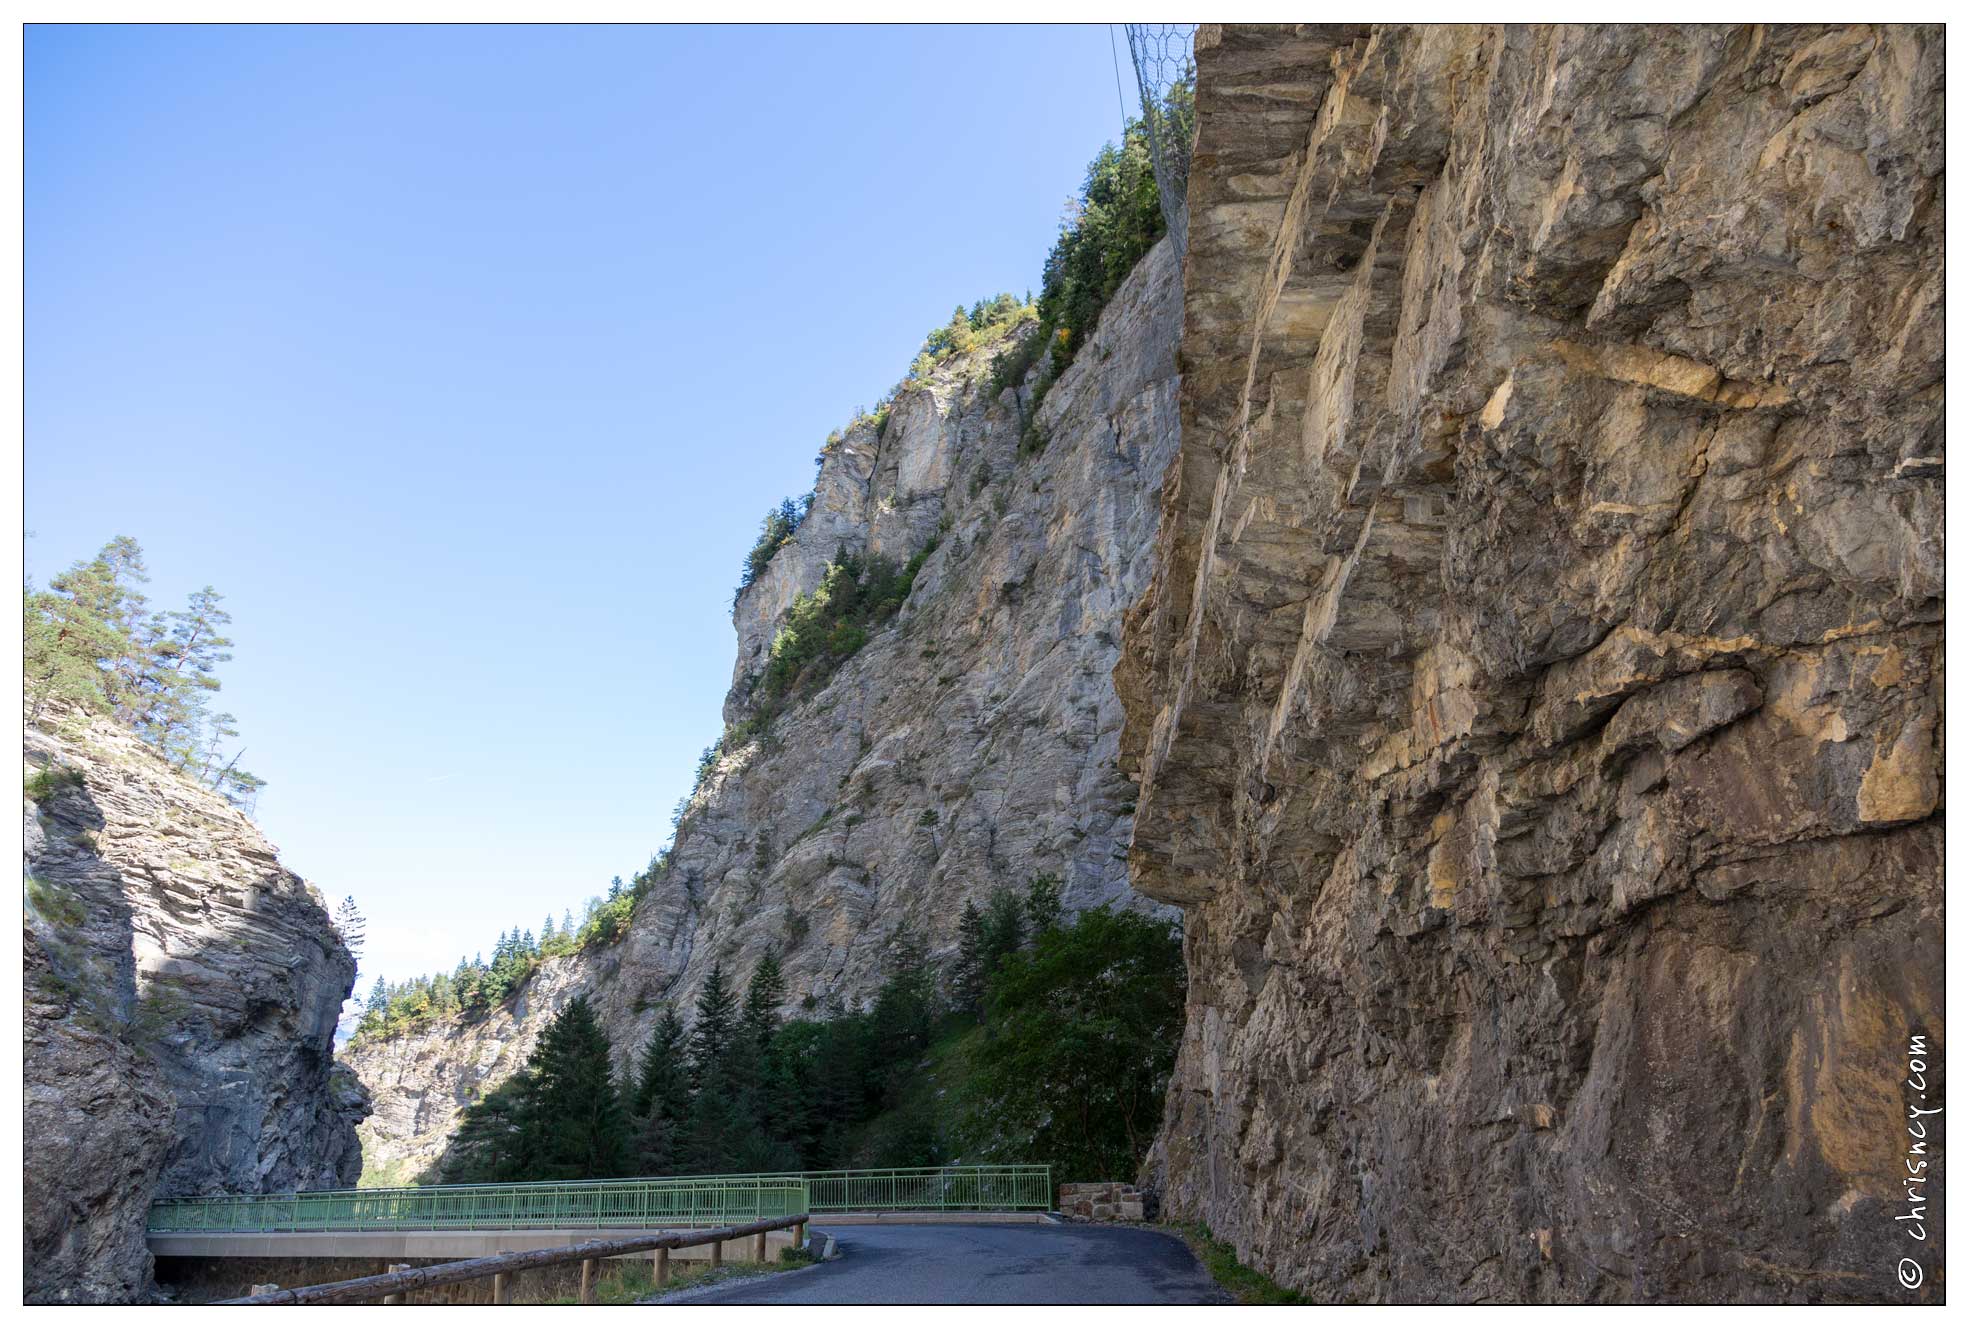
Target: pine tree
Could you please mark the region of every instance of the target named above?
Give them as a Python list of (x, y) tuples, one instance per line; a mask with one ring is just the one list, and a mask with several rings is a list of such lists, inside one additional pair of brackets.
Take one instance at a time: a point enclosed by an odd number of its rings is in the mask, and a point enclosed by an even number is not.
[(1001, 888), (994, 889), (984, 911), (981, 938), (982, 981), (987, 987), (991, 977), (1006, 958), (1020, 950), (1025, 940), (1025, 912), (1017, 898), (1008, 890)]
[(678, 1168), (680, 1137), (689, 1119), (691, 1100), (686, 1062), (686, 1030), (672, 1009), (666, 1007), (642, 1054), (635, 1083), (632, 1106), (637, 1123), (633, 1163), (637, 1171), (645, 1175), (662, 1174)]
[(542, 1180), (568, 1180), (620, 1176), (625, 1169), (626, 1122), (611, 1071), (611, 1049), (585, 996), (573, 999), (543, 1032), (527, 1066), (532, 1080), (523, 1121), (532, 1149), (534, 1174)]
[(1034, 937), (1060, 922), (1062, 892), (1060, 879), (1052, 874), (1037, 874), (1029, 882), (1025, 906), (1026, 917)]
[(528, 1109), (534, 1088), (529, 1071), (522, 1070), (466, 1109), (440, 1167), (445, 1181), (469, 1183), (533, 1180), (532, 1124)]
[(637, 1116), (645, 1116), (654, 1111), (672, 1117), (680, 1116), (688, 1100), (689, 1078), (686, 1062), (687, 1036), (684, 1026), (671, 1008), (666, 1006), (640, 1057), (632, 1107)]
[(958, 926), (959, 951), (953, 977), (955, 993), (960, 1006), (974, 1015), (982, 1014), (986, 973), (984, 967), (984, 917), (975, 902), (966, 900)]
[(689, 1044), (689, 1067), (693, 1090), (701, 1089), (708, 1079), (725, 1071), (727, 1058), (739, 1023), (737, 1002), (725, 978), (721, 962), (714, 964), (698, 997)]
[(334, 914), (333, 924), (345, 947), (353, 957), (359, 960), (366, 935), (366, 921), (358, 909), (352, 896), (346, 896)]
[(741, 1023), (761, 1054), (769, 1050), (774, 1036), (779, 1027), (779, 1008), (785, 1000), (785, 985), (782, 970), (775, 954), (769, 951), (758, 963), (747, 990)]
[(698, 997), (689, 1042), (691, 1105), (679, 1149), (681, 1160), (693, 1172), (713, 1172), (737, 1169), (741, 1159), (743, 1142), (756, 1134), (756, 1125), (744, 1096), (739, 1065), (750, 1041), (741, 1037), (743, 1028), (738, 1002), (726, 980), (721, 962), (714, 964)]
[(907, 1072), (915, 1057), (928, 1046), (936, 1016), (935, 975), (930, 971), (922, 944), (913, 937), (904, 937), (897, 943), (891, 957), (889, 977), (880, 990), (870, 1016), (872, 1041), (889, 1066), (891, 1084)]
[(544, 919), (540, 935), (540, 943), (543, 948), (554, 939), (556, 934), (555, 923), (550, 911)]

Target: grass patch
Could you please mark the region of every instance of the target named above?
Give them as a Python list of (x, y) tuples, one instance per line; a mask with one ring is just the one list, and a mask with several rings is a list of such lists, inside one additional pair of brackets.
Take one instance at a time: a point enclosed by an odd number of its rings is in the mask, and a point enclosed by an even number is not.
[(371, 1163), (366, 1159), (357, 1184), (358, 1188), (390, 1188), (416, 1185), (419, 1180), (418, 1172), (407, 1159), (396, 1159), (385, 1162)]
[[(715, 1267), (695, 1261), (695, 1267), (672, 1263), (669, 1282), (661, 1287), (656, 1284), (652, 1264), (648, 1258), (607, 1262), (597, 1278), (595, 1290), (595, 1305), (631, 1305), (655, 1296), (702, 1288), (736, 1278), (784, 1271), (814, 1263), (814, 1258), (807, 1250), (789, 1247), (781, 1252), (776, 1262), (730, 1261)], [(578, 1296), (566, 1296), (547, 1301), (548, 1305), (578, 1305)]]
[(27, 876), (24, 883), (27, 902), (36, 914), (51, 925), (70, 929), (78, 927), (86, 920), (86, 911), (80, 899), (73, 890), (64, 885), (46, 882), (32, 876)]
[(1280, 1286), (1263, 1274), (1242, 1264), (1229, 1244), (1218, 1239), (1201, 1223), (1173, 1225), (1172, 1230), (1182, 1238), (1218, 1285), (1235, 1297), (1240, 1305), (1300, 1305), (1313, 1304), (1302, 1294)]
[(27, 797), (38, 804), (46, 801), (67, 789), (79, 789), (85, 787), (86, 779), (83, 772), (77, 769), (52, 765), (38, 771), (24, 782), (24, 792)]

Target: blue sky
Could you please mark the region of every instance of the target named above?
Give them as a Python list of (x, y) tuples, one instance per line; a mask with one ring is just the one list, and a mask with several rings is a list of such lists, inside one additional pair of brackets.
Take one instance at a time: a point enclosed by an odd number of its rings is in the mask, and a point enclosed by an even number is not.
[(811, 486), (816, 446), (902, 375), (924, 332), (981, 294), (1035, 288), (1065, 200), (1121, 119), (1106, 28), (29, 27), (26, 36), (26, 567), (37, 582), (121, 532), (144, 544), (160, 603), (210, 581), (227, 596), (236, 644), (221, 703), (239, 717), (246, 766), (269, 780), (259, 819), (290, 865), (370, 917), (364, 981), (449, 966), (514, 923), (533, 928), (630, 873), (663, 843), (699, 750), (716, 736), (733, 653), (728, 597), (764, 509)]

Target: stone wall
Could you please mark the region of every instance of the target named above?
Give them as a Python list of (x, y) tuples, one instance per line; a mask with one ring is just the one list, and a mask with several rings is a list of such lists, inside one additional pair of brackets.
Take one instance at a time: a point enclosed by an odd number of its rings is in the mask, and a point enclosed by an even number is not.
[(1145, 1202), (1143, 1192), (1134, 1184), (1122, 1182), (1098, 1182), (1094, 1183), (1064, 1183), (1059, 1188), (1059, 1213), (1070, 1219), (1099, 1222), (1139, 1222), (1145, 1220)]
[(1121, 760), (1141, 782), (1131, 859), (1137, 888), (1187, 909), (1189, 1019), (1150, 1176), (1172, 1216), (1201, 1220), (1276, 1280), (1330, 1300), (1897, 1300), (1908, 1037), (1942, 1038), (1943, 34), (1920, 27), (1408, 27), (1364, 25), (1202, 29), (1183, 344), (1182, 447), (1167, 481), (1154, 582), (1130, 616), (1117, 678), (1127, 714)]

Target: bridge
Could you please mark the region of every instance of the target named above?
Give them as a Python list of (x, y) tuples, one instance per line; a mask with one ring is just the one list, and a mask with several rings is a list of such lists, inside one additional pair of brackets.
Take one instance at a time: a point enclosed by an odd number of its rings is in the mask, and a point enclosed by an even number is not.
[[(364, 1189), (277, 1194), (189, 1197), (158, 1200), (150, 1210), (147, 1237), (153, 1256), (195, 1258), (471, 1259), (506, 1252), (569, 1246), (633, 1231), (716, 1228), (797, 1212), (836, 1217), (923, 1214), (1008, 1215), (1042, 1213), (1053, 1208), (1050, 1168), (1034, 1164), (959, 1167), (849, 1170), (712, 1176)], [(679, 1250), (681, 1260), (713, 1253)]]

